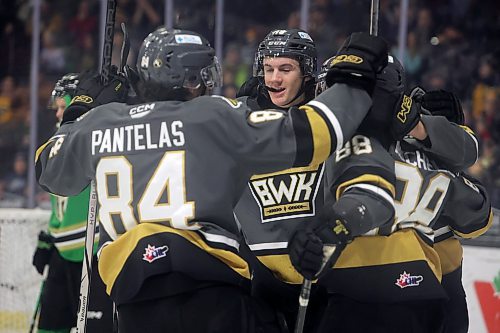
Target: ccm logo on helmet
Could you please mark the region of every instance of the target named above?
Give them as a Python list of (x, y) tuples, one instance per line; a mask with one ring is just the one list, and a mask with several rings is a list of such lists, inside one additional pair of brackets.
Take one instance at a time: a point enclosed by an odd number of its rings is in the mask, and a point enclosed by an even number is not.
[(332, 66), (338, 63), (343, 62), (347, 62), (357, 64), (359, 64), (363, 62), (363, 59), (360, 57), (353, 55), (339, 55), (333, 58), (331, 65), (333, 65)]
[(150, 103), (152, 104), (145, 104), (134, 107), (130, 109), (129, 114), (131, 117), (132, 118), (140, 118), (146, 115), (155, 108), (155, 103)]
[(71, 103), (75, 102), (79, 102), (89, 104), (93, 102), (93, 101), (92, 97), (85, 95), (77, 95), (79, 96), (75, 96), (72, 100)]

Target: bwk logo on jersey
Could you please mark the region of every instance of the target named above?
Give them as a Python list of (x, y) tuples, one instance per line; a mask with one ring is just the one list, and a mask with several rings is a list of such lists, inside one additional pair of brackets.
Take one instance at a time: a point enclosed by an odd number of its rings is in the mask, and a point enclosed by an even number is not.
[(423, 281), (423, 276), (419, 275), (417, 276), (413, 276), (405, 271), (404, 271), (397, 280), (395, 284), (401, 288), (402, 289), (408, 287), (418, 286), (421, 284), (419, 283)]
[(156, 248), (156, 246), (152, 246), (148, 244), (148, 248), (145, 248), (145, 252), (143, 255), (143, 260), (144, 260), (150, 263), (160, 258), (165, 257), (167, 252), (169, 249), (167, 245), (166, 245)]
[(269, 222), (286, 218), (302, 216), (312, 216), (315, 211), (314, 203), (318, 190), (323, 171), (323, 165), (310, 167), (289, 169), (284, 172), (276, 174), (256, 175), (251, 178), (249, 185), (252, 193), (261, 210), (262, 222)]

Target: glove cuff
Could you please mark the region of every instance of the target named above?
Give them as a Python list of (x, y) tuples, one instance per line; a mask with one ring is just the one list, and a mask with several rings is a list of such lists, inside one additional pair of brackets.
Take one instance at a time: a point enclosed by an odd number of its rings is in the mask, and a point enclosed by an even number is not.
[(353, 87), (358, 88), (364, 90), (371, 96), (372, 96), (374, 90), (375, 84), (375, 80), (370, 79), (366, 77), (357, 76), (353, 74), (349, 74), (333, 69), (327, 73), (326, 81), (327, 87), (331, 87), (334, 83), (343, 83)]
[(63, 116), (61, 123), (61, 125), (71, 122), (73, 122), (92, 108), (88, 105), (77, 102), (72, 104), (64, 111)]

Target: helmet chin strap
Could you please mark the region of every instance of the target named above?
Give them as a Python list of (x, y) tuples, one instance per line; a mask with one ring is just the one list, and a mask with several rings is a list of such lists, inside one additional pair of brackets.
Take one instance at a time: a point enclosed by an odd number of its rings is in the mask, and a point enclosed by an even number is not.
[(266, 85), (264, 85), (264, 88), (269, 91), (272, 92), (279, 92), (279, 90), (277, 89), (275, 89)]
[[(284, 105), (288, 105), (290, 104), (302, 95), (305, 91), (305, 86), (306, 80), (304, 79), (308, 76), (302, 76), (302, 81), (300, 89), (298, 91), (294, 97), (287, 103)], [(264, 84), (265, 85), (263, 85), (266, 90), (272, 92), (277, 92), (281, 91), (271, 87), (270, 87)]]

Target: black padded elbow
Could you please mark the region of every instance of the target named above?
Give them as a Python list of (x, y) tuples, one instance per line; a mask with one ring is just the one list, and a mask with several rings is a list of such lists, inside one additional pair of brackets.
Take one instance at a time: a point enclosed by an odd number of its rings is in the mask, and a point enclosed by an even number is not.
[(347, 224), (353, 236), (359, 236), (375, 228), (388, 225), (392, 225), (395, 213), (394, 206), (385, 199), (369, 191), (354, 188), (344, 193), (338, 201), (332, 206), (335, 211)]

